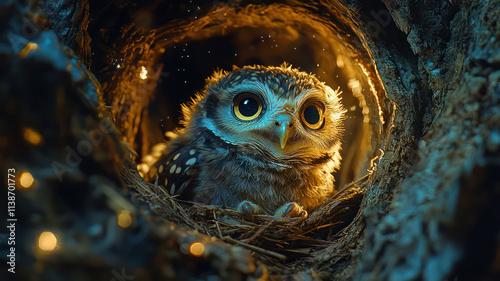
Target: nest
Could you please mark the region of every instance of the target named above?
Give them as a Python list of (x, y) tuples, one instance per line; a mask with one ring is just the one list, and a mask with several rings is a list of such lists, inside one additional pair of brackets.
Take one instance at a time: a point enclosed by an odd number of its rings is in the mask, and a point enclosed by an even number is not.
[(194, 202), (179, 200), (175, 196), (171, 196), (160, 186), (146, 182), (140, 175), (134, 165), (130, 162), (123, 166), (121, 174), (124, 181), (135, 192), (135, 197), (149, 204), (152, 209), (160, 216), (183, 227), (209, 236), (218, 238), (226, 242), (244, 247), (254, 252), (262, 260), (276, 264), (286, 260), (287, 262), (310, 256), (313, 251), (325, 248), (335, 243), (341, 237), (340, 232), (357, 218), (357, 214), (363, 196), (362, 185), (367, 181), (368, 175), (348, 185), (335, 195), (330, 198), (314, 211), (306, 217), (282, 218), (266, 215), (254, 215), (251, 219), (242, 213), (230, 208), (211, 205), (206, 205)]

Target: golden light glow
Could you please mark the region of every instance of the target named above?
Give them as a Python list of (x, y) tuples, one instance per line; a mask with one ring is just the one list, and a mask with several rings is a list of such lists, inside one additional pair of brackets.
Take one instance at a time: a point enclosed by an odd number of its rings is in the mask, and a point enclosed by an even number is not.
[(123, 210), (118, 213), (117, 216), (117, 222), (120, 227), (124, 228), (128, 228), (132, 223), (132, 218), (129, 211), (125, 210)]
[(337, 56), (337, 62), (336, 60), (337, 65), (339, 68), (343, 68), (345, 65), (344, 61), (343, 60), (342, 56), (338, 55), (340, 56)]
[(32, 175), (28, 172), (23, 172), (20, 177), (20, 183), (23, 187), (27, 188), (31, 187), (34, 181), (34, 179)]
[(370, 111), (368, 106), (367, 105), (365, 97), (362, 93), (362, 88), (360, 82), (355, 78), (349, 79), (348, 86), (349, 87), (350, 87), (352, 91), (354, 96), (359, 100), (359, 104), (362, 109), (362, 113), (364, 117), (362, 122), (368, 123), (370, 122), (370, 118), (369, 113)]
[(38, 50), (38, 45), (36, 43), (30, 42), (25, 45), (25, 46), (18, 54), (19, 57), (23, 59), (27, 57), (29, 53), (33, 50), (34, 51)]
[[(374, 84), (372, 80), (373, 79), (368, 78), (370, 77), (369, 71), (361, 64), (359, 64), (359, 65), (362, 70), (364, 74), (368, 79), (368, 83), (372, 92), (373, 92), (375, 99), (376, 99), (379, 112), (378, 113), (380, 120), (381, 124), (385, 124), (385, 120), (383, 118), (383, 111), (381, 105), (381, 101), (380, 101)], [(375, 68), (377, 67), (375, 66), (374, 66)]]
[(204, 253), (205, 249), (204, 245), (202, 243), (196, 242), (192, 244), (189, 249), (190, 254), (191, 254), (198, 257), (199, 256), (200, 256)]
[(54, 233), (47, 231), (40, 233), (40, 235), (38, 241), (38, 246), (41, 250), (46, 251), (52, 251), (56, 248), (58, 240)]
[(353, 89), (358, 88), (360, 87), (360, 82), (355, 78), (353, 78), (348, 81), (348, 85), (351, 89), (355, 90)]
[(140, 76), (140, 78), (144, 80), (147, 79), (147, 75), (148, 73), (145, 67), (143, 66), (142, 65)]
[(36, 146), (37, 145), (41, 144), (43, 138), (41, 134), (35, 130), (30, 128), (24, 128), (24, 130), (23, 135), (26, 141), (31, 144)]

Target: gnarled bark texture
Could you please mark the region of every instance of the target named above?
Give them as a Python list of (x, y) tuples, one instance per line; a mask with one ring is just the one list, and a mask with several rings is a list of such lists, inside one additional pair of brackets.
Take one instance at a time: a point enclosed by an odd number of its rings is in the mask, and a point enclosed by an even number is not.
[[(147, 106), (153, 94), (148, 87), (130, 89), (124, 80), (113, 80), (118, 69), (110, 67), (113, 53), (140, 53), (142, 62), (155, 61), (163, 49), (152, 39), (152, 22), (140, 16), (156, 7), (154, 3), (145, 2), (139, 7), (126, 1), (23, 1), (0, 1), (0, 153), (2, 172), (15, 167), (18, 176), (27, 171), (36, 179), (30, 189), (17, 186), (17, 277), (23, 280), (74, 280), (136, 278), (140, 280), (211, 278), (230, 280), (274, 279), (322, 280), (500, 280), (500, 60), (500, 1), (412, 1), (404, 0), (315, 2), (275, 1), (292, 10), (299, 6), (321, 19), (329, 19), (355, 53), (357, 48), (372, 65), (368, 71), (377, 81), (376, 89), (385, 92), (384, 108), (387, 133), (380, 133), (381, 152), (372, 162), (368, 179), (358, 186), (365, 194), (355, 219), (335, 237), (335, 243), (325, 248), (315, 249), (305, 257), (279, 266), (253, 256), (249, 251), (171, 224), (151, 211), (150, 206), (127, 192), (120, 178), (120, 166), (131, 152), (122, 139), (141, 147), (148, 146), (145, 127), (140, 123), (148, 116)], [(216, 1), (200, 5), (200, 13), (208, 14), (223, 6), (237, 12), (272, 4), (267, 1)], [(57, 235), (59, 246), (54, 252), (45, 252), (38, 248), (39, 233), (49, 230)], [(191, 20), (182, 3), (174, 1), (161, 7), (178, 22)], [(117, 227), (116, 216), (125, 210), (134, 222), (131, 227)], [(133, 91), (126, 101), (108, 96), (117, 91)], [(196, 241), (205, 246), (201, 257), (190, 248)], [(129, 42), (128, 49), (116, 49), (117, 42)], [(11, 272), (1, 271), (2, 280), (11, 280)], [(161, 69), (156, 69), (152, 79), (161, 79)], [(333, 7), (330, 13), (323, 13), (325, 7)]]

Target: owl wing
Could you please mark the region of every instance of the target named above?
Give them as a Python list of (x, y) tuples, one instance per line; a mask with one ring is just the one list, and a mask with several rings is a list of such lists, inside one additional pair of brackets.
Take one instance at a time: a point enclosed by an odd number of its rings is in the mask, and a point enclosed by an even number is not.
[[(198, 168), (201, 154), (189, 145), (178, 147), (164, 158), (155, 163), (154, 165), (158, 172), (158, 185), (163, 186), (165, 189), (171, 196), (176, 195), (183, 199), (190, 199), (192, 196), (192, 190), (195, 184), (198, 172)], [(156, 177), (153, 177), (152, 181), (156, 181)]]

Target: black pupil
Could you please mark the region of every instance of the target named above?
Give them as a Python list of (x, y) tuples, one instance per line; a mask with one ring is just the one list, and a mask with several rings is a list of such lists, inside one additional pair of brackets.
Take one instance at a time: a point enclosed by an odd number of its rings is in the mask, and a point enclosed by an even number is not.
[(312, 106), (308, 106), (304, 111), (304, 118), (306, 122), (312, 125), (317, 124), (320, 120), (320, 115), (319, 111), (317, 107), (310, 105)]
[(253, 98), (251, 97), (244, 97), (240, 102), (239, 106), (239, 110), (242, 115), (246, 117), (249, 117), (253, 116), (258, 112), (259, 106), (258, 102)]

